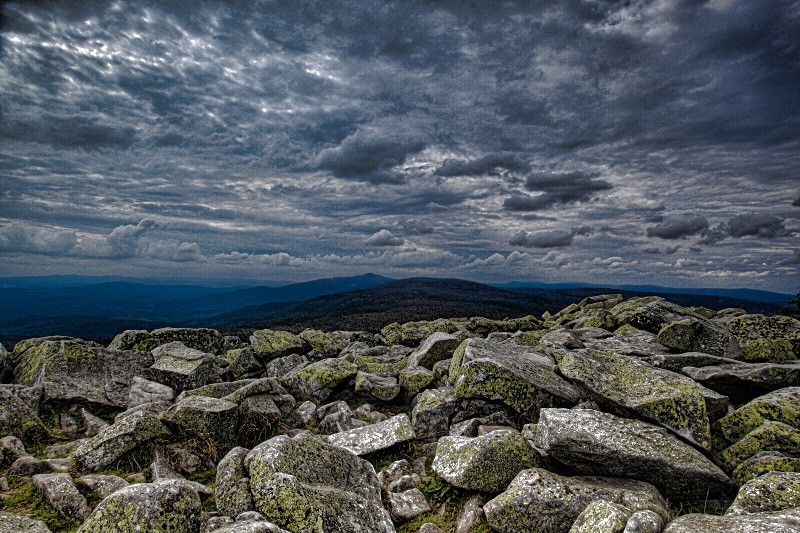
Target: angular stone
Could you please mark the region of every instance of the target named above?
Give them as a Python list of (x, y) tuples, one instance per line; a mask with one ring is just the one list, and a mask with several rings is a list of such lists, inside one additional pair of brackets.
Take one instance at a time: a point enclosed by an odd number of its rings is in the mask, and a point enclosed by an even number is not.
[(319, 330), (307, 329), (297, 335), (308, 344), (313, 352), (324, 358), (330, 358), (338, 356), (341, 351), (350, 343), (349, 335), (344, 332), (324, 332)]
[(800, 455), (800, 430), (781, 422), (767, 421), (733, 444), (721, 451), (714, 459), (730, 472), (741, 463), (760, 452), (767, 451), (778, 451), (793, 456)]
[(264, 362), (268, 362), (278, 358), (293, 354), (303, 354), (309, 351), (310, 347), (308, 343), (300, 337), (289, 332), (283, 331), (276, 331), (268, 329), (254, 331), (250, 338), (251, 347), (255, 352), (257, 357)]
[(399, 382), (407, 397), (411, 398), (415, 396), (423, 390), (431, 385), (434, 380), (434, 376), (433, 372), (423, 367), (409, 367), (401, 370), (399, 374)]
[(266, 364), (264, 372), (266, 376), (276, 378), (282, 378), (295, 370), (301, 369), (308, 365), (310, 361), (306, 356), (297, 354), (292, 354), (287, 356), (275, 359)]
[(281, 419), (282, 413), (274, 401), (272, 396), (268, 394), (260, 394), (253, 396), (249, 396), (243, 399), (239, 405), (238, 437), (240, 442), (252, 445), (262, 442), (271, 436), (275, 427)]
[(238, 522), (232, 525), (216, 529), (209, 530), (214, 533), (289, 533), (288, 531), (272, 523), (265, 520), (245, 520), (247, 521)]
[(358, 368), (355, 364), (340, 358), (326, 359), (309, 365), (301, 369), (292, 371), (282, 378), (282, 384), (296, 397), (302, 399), (310, 399), (325, 402), (334, 390), (347, 382), (356, 375)]
[(241, 513), (255, 508), (249, 486), (250, 482), (247, 470), (244, 465), (244, 459), (250, 450), (236, 446), (222, 459), (217, 467), (215, 489), (215, 500), (219, 512), (230, 517), (235, 517)]
[(732, 482), (720, 469), (699, 452), (676, 438), (665, 430), (641, 421), (621, 418), (594, 410), (574, 409), (542, 409), (537, 427), (536, 447), (579, 473), (585, 474), (632, 478), (652, 483), (671, 501), (684, 501), (704, 498), (726, 492), (732, 488)]
[(772, 513), (762, 513), (749, 515), (727, 516), (718, 516), (702, 514), (691, 514), (680, 516), (667, 525), (662, 533), (727, 533), (736, 532), (759, 533), (785, 533), (800, 531), (800, 508)]
[(714, 433), (723, 441), (729, 444), (736, 442), (768, 420), (783, 422), (800, 430), (800, 387), (790, 387), (777, 390), (756, 398), (714, 423)]
[(724, 515), (735, 515), (754, 514), (763, 512), (780, 511), (795, 508), (800, 508), (800, 473), (790, 472), (769, 472), (753, 480), (749, 481), (740, 488), (735, 500)]
[(666, 369), (675, 372), (679, 372), (685, 367), (696, 367), (715, 366), (725, 364), (739, 364), (742, 362), (734, 359), (696, 352), (686, 352), (688, 353), (674, 354), (675, 353), (655, 355), (644, 359), (646, 362), (656, 367)]
[(201, 521), (201, 503), (198, 494), (183, 480), (162, 480), (151, 483), (134, 484), (119, 490), (102, 501), (80, 527), (77, 533), (108, 533), (112, 531), (168, 531), (172, 533), (200, 533)]
[(391, 492), (386, 495), (387, 508), (393, 519), (397, 523), (408, 521), (422, 514), (430, 512), (431, 508), (423, 493), (418, 489), (414, 488), (401, 492)]
[(132, 380), (127, 401), (127, 407), (130, 408), (146, 403), (158, 401), (170, 401), (175, 397), (175, 393), (173, 389), (166, 385), (136, 376)]
[(75, 453), (76, 460), (87, 470), (98, 470), (112, 464), (127, 453), (147, 442), (168, 435), (168, 431), (156, 416), (143, 410), (121, 419), (96, 435), (85, 441), (78, 447)]
[(146, 369), (152, 362), (151, 354), (106, 349), (98, 344), (78, 339), (67, 340), (45, 340), (37, 344), (23, 345), (29, 347), (14, 355), (19, 361), (14, 370), (14, 382), (28, 386), (39, 385), (44, 388), (45, 399), (67, 402), (89, 402), (110, 407), (126, 407), (130, 386), (134, 376), (143, 375)]
[(253, 449), (245, 458), (245, 466), (249, 471), (250, 485), (256, 509), (272, 522), (294, 533), (309, 531), (335, 531), (339, 533), (360, 533), (366, 531), (377, 533), (395, 533), (389, 514), (382, 506), (379, 482), (370, 463), (341, 448), (325, 443), (319, 438), (308, 433), (302, 433), (292, 438), (284, 435), (274, 437)]
[(568, 531), (578, 517), (592, 501), (601, 500), (624, 506), (632, 511), (649, 510), (663, 516), (667, 515), (666, 503), (656, 488), (647, 483), (628, 479), (580, 476), (570, 477), (561, 476), (539, 468), (520, 471), (504, 492), (485, 504), (484, 509), (489, 526), (494, 530), (510, 533), (555, 533)]
[(669, 350), (660, 343), (657, 336), (652, 333), (645, 331), (633, 329), (633, 330), (619, 332), (610, 337), (585, 341), (586, 348), (598, 351), (611, 351), (617, 354), (634, 356), (642, 358), (647, 357), (657, 357), (669, 354)]
[(353, 453), (360, 456), (389, 448), (397, 444), (405, 442), (415, 438), (413, 427), (407, 415), (400, 414), (381, 422), (330, 435), (327, 439), (330, 444), (344, 448)]
[(56, 474), (37, 474), (32, 477), (32, 482), (43, 495), (46, 501), (65, 518), (73, 520), (82, 520), (88, 516), (91, 511), (84, 496), (79, 492), (71, 476), (65, 473)]
[(634, 416), (657, 423), (699, 446), (709, 449), (711, 444), (710, 429), (703, 392), (695, 382), (682, 375), (666, 370), (655, 368), (633, 357), (616, 354), (612, 352), (572, 351), (565, 355), (558, 364), (562, 374), (587, 397), (606, 407), (611, 411), (623, 416)]
[(389, 401), (397, 397), (400, 392), (401, 387), (396, 378), (389, 376), (382, 376), (359, 371), (356, 375), (355, 380), (355, 392), (367, 395), (382, 401)]
[(28, 517), (5, 512), (0, 512), (0, 533), (52, 533), (44, 522), (32, 519)]
[(610, 313), (615, 317), (615, 324), (618, 328), (625, 325), (629, 325), (638, 329), (657, 334), (662, 327), (669, 323), (678, 321), (692, 315), (689, 309), (671, 303), (660, 297), (650, 296), (649, 297), (631, 298), (620, 303), (611, 308)]
[(31, 444), (46, 440), (49, 436), (49, 432), (44, 426), (37, 413), (32, 410), (24, 401), (15, 394), (12, 386), (0, 385), (0, 435), (16, 437), (27, 443)]
[(623, 533), (625, 529), (628, 519), (632, 512), (626, 507), (603, 500), (594, 500), (581, 512), (569, 531), (569, 533)]
[(191, 435), (205, 435), (220, 443), (231, 443), (235, 440), (238, 421), (238, 408), (236, 404), (223, 399), (201, 396), (190, 396), (177, 403), (160, 415), (160, 419), (169, 427), (180, 434)]
[(446, 319), (437, 319), (430, 321), (409, 322), (402, 324), (392, 323), (381, 329), (381, 335), (385, 340), (386, 345), (390, 346), (400, 344), (411, 347), (417, 346), (426, 338), (436, 332), (454, 333), (459, 330), (460, 324), (454, 320)]
[(85, 428), (84, 436), (90, 437), (95, 435), (109, 426), (110, 424), (104, 420), (94, 415), (84, 408), (80, 408), (81, 419)]
[(759, 452), (742, 462), (734, 468), (732, 475), (736, 482), (741, 485), (766, 473), (775, 471), (784, 472), (800, 472), (800, 458), (789, 457), (782, 453), (777, 451), (766, 451)]
[(737, 405), (747, 402), (757, 397), (781, 388), (800, 385), (800, 364), (742, 363), (710, 366), (700, 368), (688, 367), (681, 370), (684, 374), (703, 385), (729, 397), (732, 402)]
[(447, 434), (451, 418), (458, 408), (459, 401), (455, 395), (455, 389), (448, 387), (425, 390), (415, 398), (412, 411), (412, 425), (418, 439), (436, 438)]
[(485, 503), (485, 499), (481, 496), (473, 496), (466, 501), (463, 507), (456, 526), (455, 533), (469, 533), (477, 529), (486, 523), (483, 507)]
[(538, 461), (530, 445), (522, 435), (512, 430), (499, 430), (476, 438), (444, 436), (439, 439), (432, 467), (438, 476), (456, 487), (495, 494), (503, 491), (520, 470), (538, 466)]
[(705, 319), (691, 317), (686, 319), (670, 323), (661, 328), (658, 334), (658, 339), (661, 344), (678, 352), (700, 352), (718, 356), (736, 359), (741, 357), (741, 350), (735, 338), (725, 326)]
[(513, 344), (501, 344), (485, 340), (472, 338), (463, 342), (455, 352), (450, 369), (450, 378), (453, 383), (457, 398), (482, 398), (502, 402), (519, 413), (531, 416), (539, 408), (551, 406), (570, 406), (578, 403), (579, 397), (573, 386), (555, 373), (555, 363), (546, 353)]
[(767, 316), (756, 314), (736, 317), (727, 322), (727, 327), (734, 335), (742, 349), (742, 359), (746, 361), (759, 361), (780, 363), (796, 360), (800, 354), (800, 321), (789, 316)]
[(130, 485), (125, 479), (114, 475), (91, 474), (87, 474), (79, 478), (78, 482), (86, 486), (102, 500), (119, 490)]
[(436, 332), (424, 340), (422, 344), (413, 352), (408, 357), (408, 367), (414, 367), (419, 366), (431, 369), (436, 362), (447, 359), (452, 357), (454, 351), (460, 343), (459, 337), (443, 332)]
[(187, 347), (211, 354), (220, 354), (224, 345), (224, 338), (217, 330), (202, 328), (198, 329), (186, 328), (168, 328), (155, 329), (150, 332), (142, 330), (127, 330), (117, 335), (108, 346), (112, 349), (123, 350), (134, 350), (148, 352), (159, 346), (175, 341), (180, 341)]
[(264, 366), (257, 358), (255, 352), (251, 346), (237, 348), (226, 351), (222, 359), (225, 365), (225, 375), (234, 380), (238, 380), (249, 377), (254, 377), (260, 375), (264, 372)]
[(155, 381), (165, 384), (178, 391), (196, 388), (206, 384), (209, 378), (213, 359), (212, 355), (187, 347), (178, 340), (155, 348), (152, 352), (155, 361), (148, 371), (148, 375)]
[(634, 512), (629, 518), (627, 522), (623, 533), (661, 533), (666, 523), (666, 518), (652, 511), (645, 510)]

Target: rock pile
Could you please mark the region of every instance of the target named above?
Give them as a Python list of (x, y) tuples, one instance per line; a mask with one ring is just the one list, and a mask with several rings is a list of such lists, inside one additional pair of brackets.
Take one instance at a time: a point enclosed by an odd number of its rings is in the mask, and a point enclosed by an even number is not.
[(554, 314), (503, 320), (476, 317), (387, 325), (380, 333), (258, 330), (246, 341), (208, 329), (169, 328), (121, 333), (108, 346), (64, 336), (24, 340), (0, 358), (0, 533), (30, 531), (221, 533), (496, 532), (649, 533), (753, 531), (772, 532), (800, 531), (800, 320), (680, 306), (656, 297), (623, 299), (619, 294), (589, 297)]

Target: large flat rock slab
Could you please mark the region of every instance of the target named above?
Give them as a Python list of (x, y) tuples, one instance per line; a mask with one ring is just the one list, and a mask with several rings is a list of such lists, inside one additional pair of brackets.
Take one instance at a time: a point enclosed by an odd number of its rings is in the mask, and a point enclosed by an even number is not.
[(328, 442), (333, 445), (345, 448), (356, 455), (361, 456), (380, 451), (415, 438), (414, 430), (408, 416), (404, 414), (400, 414), (381, 422), (376, 423), (333, 434), (327, 437)]

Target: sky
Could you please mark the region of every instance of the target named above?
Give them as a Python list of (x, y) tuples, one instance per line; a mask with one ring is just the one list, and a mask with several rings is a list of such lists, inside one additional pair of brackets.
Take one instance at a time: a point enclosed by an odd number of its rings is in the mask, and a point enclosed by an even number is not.
[(4, 2), (0, 30), (0, 276), (68, 274), (297, 281), (370, 272), (396, 277), (433, 276), (492, 282), (519, 280), (621, 284), (644, 283), (685, 287), (749, 287), (795, 293), (800, 274), (800, 1), (759, 0), (545, 1), (322, 1)]

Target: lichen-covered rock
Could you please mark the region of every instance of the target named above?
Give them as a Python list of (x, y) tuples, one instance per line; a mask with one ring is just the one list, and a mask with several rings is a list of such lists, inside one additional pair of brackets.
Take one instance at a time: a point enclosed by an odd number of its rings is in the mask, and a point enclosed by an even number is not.
[(84, 496), (79, 492), (71, 476), (66, 473), (57, 473), (55, 474), (37, 474), (32, 477), (32, 482), (41, 493), (49, 504), (65, 518), (75, 520), (81, 520), (87, 517), (91, 511)]
[(211, 354), (220, 354), (225, 342), (224, 338), (217, 330), (204, 328), (172, 328), (168, 327), (154, 330), (150, 332), (143, 330), (127, 330), (117, 335), (109, 345), (109, 349), (124, 350), (134, 350), (148, 352), (159, 346), (175, 341), (180, 341), (187, 347)]
[(413, 397), (432, 384), (435, 378), (433, 372), (423, 367), (406, 367), (400, 371), (398, 380), (402, 389), (407, 397)]
[(45, 340), (35, 343), (19, 343), (15, 349), (17, 364), (14, 369), (14, 383), (30, 386), (40, 385), (44, 388), (45, 399), (67, 402), (89, 402), (111, 407), (125, 407), (133, 377), (144, 375), (146, 369), (152, 362), (151, 354), (107, 349), (96, 343), (77, 339), (56, 340)]
[(157, 347), (151, 351), (155, 362), (148, 370), (148, 374), (154, 381), (165, 384), (178, 391), (196, 388), (206, 384), (209, 379), (211, 369), (214, 359), (212, 355), (186, 346), (178, 340)]
[(632, 511), (621, 505), (602, 500), (594, 500), (581, 512), (569, 531), (569, 533), (623, 533), (625, 529), (628, 519), (632, 513)]
[(758, 453), (743, 461), (733, 469), (732, 476), (740, 486), (741, 485), (766, 473), (775, 471), (784, 472), (800, 472), (800, 458), (790, 457), (778, 451), (765, 451)]
[(77, 533), (108, 533), (114, 531), (143, 532), (200, 533), (201, 523), (201, 503), (198, 494), (183, 480), (162, 480), (152, 483), (135, 484), (121, 489), (102, 501), (80, 527)]
[(757, 397), (778, 389), (800, 385), (800, 364), (745, 363), (710, 366), (700, 368), (688, 367), (681, 370), (687, 376), (707, 387), (729, 397), (732, 402), (738, 405), (749, 401)]
[(0, 385), (0, 435), (17, 437), (26, 443), (31, 444), (43, 441), (49, 437), (49, 433), (36, 413), (20, 398), (15, 393), (14, 386)]
[(190, 396), (178, 402), (160, 416), (161, 420), (175, 432), (185, 435), (205, 435), (220, 443), (227, 444), (235, 440), (238, 421), (238, 406), (234, 403), (221, 399), (203, 396)]
[(324, 332), (319, 330), (309, 329), (305, 329), (298, 336), (309, 345), (313, 353), (318, 354), (318, 357), (327, 358), (336, 357), (350, 342), (351, 335), (340, 332)]
[(239, 521), (234, 524), (220, 528), (211, 529), (208, 533), (289, 533), (284, 529), (268, 521), (260, 519), (254, 519), (252, 520), (247, 520)]
[(423, 342), (408, 358), (408, 366), (413, 367), (420, 366), (431, 369), (436, 362), (452, 357), (454, 351), (460, 343), (459, 337), (443, 332), (437, 332), (426, 338)]
[(424, 494), (419, 489), (413, 488), (408, 490), (400, 492), (391, 492), (386, 495), (387, 508), (395, 522), (400, 523), (410, 520), (422, 514), (430, 512), (431, 508)]
[(790, 387), (777, 390), (756, 398), (716, 422), (713, 427), (716, 436), (728, 444), (736, 442), (768, 420), (783, 422), (796, 428), (800, 429), (800, 387)]
[(4, 512), (0, 512), (0, 533), (52, 533), (45, 523), (39, 520), (35, 520), (25, 516)]
[(698, 352), (688, 352), (679, 354), (657, 354), (643, 359), (648, 363), (656, 367), (678, 372), (685, 367), (698, 367), (713, 366), (727, 364), (739, 364), (742, 362), (737, 360)]
[(322, 402), (326, 401), (334, 390), (346, 383), (356, 375), (358, 368), (355, 364), (340, 358), (332, 358), (319, 361), (298, 370), (294, 370), (280, 380), (294, 396), (301, 399), (310, 399)]
[(800, 473), (790, 472), (769, 472), (744, 484), (740, 489), (735, 499), (725, 514), (732, 515), (754, 514), (762, 512), (779, 511), (795, 508), (800, 508)]
[(239, 404), (238, 421), (238, 441), (250, 445), (256, 444), (270, 437), (282, 416), (281, 410), (275, 402), (272, 395), (266, 394), (245, 397)]
[(730, 472), (741, 463), (760, 452), (767, 451), (778, 451), (793, 456), (800, 456), (800, 430), (781, 422), (767, 421), (744, 437), (718, 453), (715, 458), (717, 462)]
[(641, 421), (622, 418), (609, 414), (587, 409), (543, 409), (540, 413), (536, 436), (536, 446), (553, 458), (582, 474), (624, 477), (646, 481), (654, 485), (671, 501), (686, 501), (725, 493), (732, 489), (732, 482), (719, 468), (698, 451), (679, 440), (663, 429)]
[(161, 401), (171, 401), (175, 396), (175, 391), (167, 385), (135, 376), (132, 379), (127, 401), (127, 408), (131, 408), (146, 403)]
[(391, 376), (383, 376), (360, 371), (356, 374), (355, 381), (355, 392), (363, 394), (382, 401), (390, 401), (399, 395), (401, 387), (396, 378)]
[(588, 340), (584, 341), (585, 347), (596, 351), (612, 351), (617, 354), (634, 356), (642, 358), (659, 356), (668, 354), (670, 351), (659, 342), (657, 336), (650, 332), (634, 329), (629, 330), (620, 331), (609, 337)]
[(570, 406), (578, 403), (579, 397), (573, 386), (555, 373), (555, 363), (545, 352), (513, 344), (502, 344), (488, 340), (471, 338), (465, 341), (456, 349), (450, 369), (450, 378), (454, 385), (456, 396), (460, 398), (480, 398), (499, 401), (521, 414), (530, 416), (540, 407), (561, 406)]
[(326, 443), (310, 433), (302, 433), (292, 438), (284, 435), (274, 437), (253, 449), (245, 458), (245, 466), (249, 472), (250, 486), (256, 509), (270, 521), (294, 533), (304, 532), (323, 533), (330, 531), (342, 533), (360, 533), (366, 531), (378, 533), (395, 533), (390, 516), (381, 503), (379, 482), (371, 464), (346, 450)]
[(436, 438), (447, 434), (451, 418), (458, 408), (459, 401), (455, 395), (455, 390), (449, 386), (441, 388), (425, 390), (415, 398), (412, 411), (412, 425), (418, 439)]
[(119, 490), (129, 485), (128, 481), (116, 475), (87, 474), (77, 479), (78, 483), (83, 485), (96, 494), (100, 499), (104, 499)]
[(736, 317), (727, 322), (727, 327), (734, 335), (742, 349), (742, 359), (746, 361), (783, 362), (793, 361), (800, 357), (800, 321), (787, 316), (767, 316), (756, 314)]
[(485, 504), (484, 509), (489, 526), (494, 530), (509, 533), (554, 533), (567, 532), (579, 516), (592, 501), (601, 500), (623, 506), (631, 511), (648, 510), (664, 517), (667, 513), (666, 503), (656, 488), (647, 483), (628, 479), (580, 476), (570, 477), (561, 476), (543, 469), (535, 468), (519, 472), (504, 492)]
[(264, 366), (258, 359), (252, 347), (248, 346), (227, 350), (221, 358), (221, 364), (224, 365), (224, 374), (228, 379), (239, 380), (260, 375), (264, 372)]
[(741, 351), (736, 339), (725, 326), (705, 319), (691, 317), (686, 319), (670, 323), (661, 328), (658, 334), (658, 340), (663, 345), (679, 352), (699, 352), (736, 359), (741, 358)]
[(327, 439), (330, 444), (344, 448), (353, 453), (360, 456), (365, 455), (389, 448), (397, 444), (403, 443), (415, 438), (413, 427), (407, 415), (400, 414), (381, 422), (360, 427), (330, 435)]
[(623, 533), (661, 533), (666, 523), (666, 518), (652, 511), (646, 510), (634, 512), (628, 519)]
[(293, 371), (305, 367), (311, 362), (305, 355), (292, 354), (287, 356), (275, 359), (266, 364), (264, 374), (268, 377), (277, 378), (281, 378)]
[(236, 446), (228, 452), (218, 465), (216, 474), (215, 491), (215, 498), (217, 509), (224, 515), (235, 517), (241, 513), (255, 509), (249, 486), (250, 482), (247, 470), (244, 465), (244, 459), (250, 450)]
[(621, 415), (634, 416), (657, 423), (704, 448), (710, 448), (711, 437), (704, 396), (699, 386), (691, 379), (667, 370), (655, 368), (633, 357), (615, 354), (611, 351), (572, 351), (560, 359), (559, 366), (562, 374), (568, 379), (587, 397)]
[(274, 359), (286, 356), (292, 354), (302, 354), (308, 352), (310, 348), (309, 344), (299, 336), (289, 332), (264, 329), (254, 331), (250, 338), (251, 346), (258, 358), (264, 362), (268, 362)]
[[(218, 398), (223, 398), (258, 380), (252, 378), (232, 381), (208, 384), (195, 389), (185, 390), (178, 395), (176, 400), (179, 402), (190, 396), (204, 396)], [(238, 400), (233, 402), (238, 403)]]
[(800, 509), (793, 509), (784, 511), (747, 515), (725, 516), (718, 516), (703, 514), (691, 514), (680, 516), (667, 525), (662, 533), (727, 533), (736, 532), (759, 533), (786, 533), (800, 531)]
[(438, 476), (456, 487), (495, 494), (503, 491), (520, 470), (539, 466), (536, 456), (527, 440), (514, 430), (498, 430), (475, 438), (446, 436), (439, 439), (432, 467)]
[(670, 303), (660, 297), (650, 296), (638, 298), (631, 298), (619, 303), (610, 309), (610, 313), (614, 316), (617, 328), (627, 325), (653, 333), (658, 333), (662, 327), (669, 323), (678, 321), (693, 315), (691, 311), (686, 308)]
[(393, 323), (388, 325), (381, 329), (381, 334), (388, 346), (399, 344), (411, 347), (418, 346), (424, 339), (437, 332), (454, 333), (460, 329), (460, 325), (457, 321), (449, 319), (438, 319), (430, 321), (409, 322), (403, 324)]
[(93, 437), (83, 442), (75, 452), (75, 457), (79, 464), (88, 470), (98, 470), (112, 464), (124, 455), (145, 443), (164, 436), (168, 435), (168, 431), (155, 415), (145, 411), (140, 411), (119, 420)]

